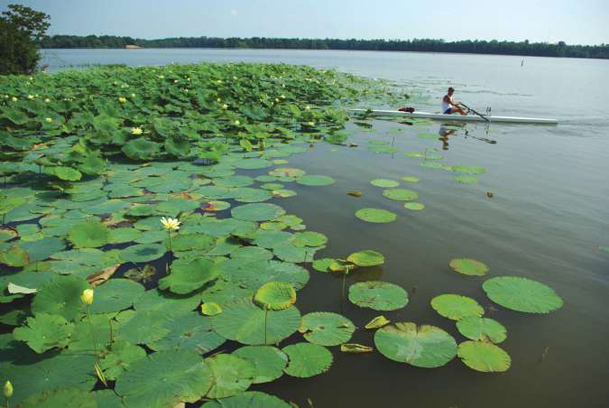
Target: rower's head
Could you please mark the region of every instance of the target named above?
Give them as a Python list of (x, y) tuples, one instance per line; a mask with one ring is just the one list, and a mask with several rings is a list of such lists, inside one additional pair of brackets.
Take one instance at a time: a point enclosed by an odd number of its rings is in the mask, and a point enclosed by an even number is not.
[(454, 88), (450, 87), (448, 89), (448, 95), (452, 95), (454, 92)]

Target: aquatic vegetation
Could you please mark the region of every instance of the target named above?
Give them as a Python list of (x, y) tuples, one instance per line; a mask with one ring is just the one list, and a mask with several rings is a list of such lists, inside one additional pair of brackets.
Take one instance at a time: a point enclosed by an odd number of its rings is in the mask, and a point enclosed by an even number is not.
[(491, 343), (480, 341), (466, 341), (458, 345), (458, 356), (462, 359), (463, 363), (474, 370), (482, 372), (503, 372), (508, 370), (511, 364), (511, 358), (503, 349)]
[(381, 311), (388, 311), (400, 309), (408, 304), (408, 294), (404, 289), (397, 285), (386, 282), (375, 281), (359, 282), (349, 287), (349, 300), (353, 303), (361, 307), (365, 307)]
[(415, 202), (408, 202), (404, 204), (404, 208), (410, 210), (419, 211), (424, 209), (425, 207), (425, 205), (421, 203)]
[(474, 276), (485, 276), (489, 269), (487, 265), (482, 262), (476, 260), (470, 259), (452, 259), (449, 264), (451, 268), (457, 272), (465, 275)]
[(301, 378), (306, 378), (321, 374), (327, 371), (330, 367), (333, 361), (332, 353), (326, 348), (319, 345), (308, 343), (297, 343), (285, 347), (281, 350), (288, 356), (289, 361), (287, 367), (284, 369), (285, 373), (291, 376)]
[(335, 313), (327, 312), (314, 312), (303, 316), (299, 330), (303, 334), (305, 339), (311, 343), (326, 346), (333, 346), (340, 345), (349, 341), (356, 328), (350, 320), (343, 316)]
[(543, 284), (527, 278), (506, 276), (493, 278), (484, 282), (483, 288), (489, 298), (494, 302), (509, 309), (521, 312), (530, 313), (538, 313), (543, 314), (552, 312), (562, 307), (563, 303), (562, 299), (554, 292), (554, 290)]
[(479, 317), (484, 314), (484, 310), (474, 299), (464, 296), (453, 294), (445, 294), (434, 297), (431, 301), (431, 306), (442, 316), (452, 320), (458, 320), (472, 316)]
[(462, 335), (472, 340), (479, 341), (489, 341), (496, 344), (503, 342), (506, 338), (506, 328), (501, 323), (489, 318), (483, 318), (475, 316), (470, 316), (460, 319), (456, 324), (457, 328)]
[(387, 223), (395, 221), (398, 215), (387, 210), (374, 208), (365, 208), (358, 210), (355, 214), (356, 217), (364, 221), (372, 223)]

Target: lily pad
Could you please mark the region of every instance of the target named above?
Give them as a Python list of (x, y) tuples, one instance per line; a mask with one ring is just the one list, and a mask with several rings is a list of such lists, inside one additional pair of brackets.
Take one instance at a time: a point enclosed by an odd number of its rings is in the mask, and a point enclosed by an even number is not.
[(319, 345), (308, 343), (298, 343), (284, 347), (282, 350), (289, 358), (288, 366), (283, 370), (290, 376), (301, 378), (307, 378), (324, 373), (329, 369), (332, 363), (333, 359), (332, 353), (324, 347)]
[(304, 336), (306, 340), (314, 344), (325, 346), (335, 346), (349, 341), (356, 328), (350, 320), (343, 316), (335, 313), (327, 312), (315, 312), (303, 316), (299, 330)]
[(409, 183), (417, 183), (420, 181), (419, 177), (413, 176), (403, 176), (405, 177), (401, 177), (401, 181), (402, 180)]
[(110, 280), (97, 288), (95, 292), (94, 302), (90, 308), (91, 313), (104, 313), (117, 312), (131, 307), (136, 300), (144, 293), (145, 288), (140, 284), (128, 279), (115, 279)]
[(165, 254), (167, 250), (164, 245), (156, 244), (138, 244), (136, 245), (132, 245), (121, 251), (120, 258), (125, 261), (136, 263), (147, 262), (155, 260), (161, 257)]
[(80, 299), (83, 290), (90, 288), (86, 281), (81, 278), (70, 276), (57, 276), (51, 281), (44, 284), (36, 295), (32, 303), (32, 312), (36, 315), (41, 313), (46, 314), (59, 315), (70, 321), (74, 319), (84, 311), (84, 306)]
[(289, 361), (287, 355), (275, 347), (267, 346), (245, 346), (235, 350), (232, 354), (250, 362), (254, 365), (255, 371), (252, 383), (257, 384), (271, 382), (283, 375), (283, 371)]
[(383, 191), (383, 196), (384, 196), (392, 200), (403, 201), (407, 201), (414, 200), (418, 198), (418, 193), (415, 191), (407, 189), (387, 189)]
[(385, 179), (379, 178), (380, 179), (375, 179), (370, 182), (374, 186), (384, 188), (393, 188), (399, 186), (400, 183), (397, 181), (389, 179)]
[(466, 341), (458, 345), (458, 354), (464, 364), (476, 371), (485, 372), (504, 372), (508, 370), (511, 364), (511, 359), (508, 353), (499, 347), (491, 343), (479, 341)]
[(288, 308), (296, 302), (296, 293), (294, 288), (291, 284), (284, 282), (274, 281), (263, 284), (254, 295), (254, 302), (264, 309), (273, 310), (283, 310)]
[(207, 398), (212, 398), (217, 399), (229, 397), (240, 393), (246, 390), (251, 384), (255, 375), (255, 366), (249, 361), (232, 354), (218, 354), (205, 360), (212, 372), (213, 381), (212, 386), (206, 395)]
[(220, 271), (216, 266), (214, 261), (209, 258), (199, 258), (187, 263), (174, 263), (171, 268), (171, 273), (167, 276), (159, 280), (158, 287), (163, 290), (169, 289), (172, 292), (178, 294), (187, 294), (202, 287), (209, 282), (215, 279), (220, 275)]
[(361, 307), (365, 307), (381, 311), (388, 311), (400, 309), (408, 304), (408, 294), (404, 289), (397, 285), (386, 282), (374, 281), (360, 282), (349, 287), (349, 300), (353, 303)]
[(397, 215), (389, 211), (381, 209), (371, 208), (365, 208), (357, 211), (355, 214), (356, 217), (364, 221), (374, 223), (387, 223), (395, 221), (397, 217)]
[(75, 326), (60, 315), (52, 315), (41, 313), (33, 317), (29, 317), (25, 326), (19, 327), (13, 331), (13, 335), (16, 340), (24, 341), (35, 351), (39, 354), (56, 347), (63, 348), (68, 344), (70, 336)]
[(314, 175), (309, 174), (299, 177), (296, 181), (297, 183), (302, 185), (309, 186), (327, 186), (332, 184), (335, 182), (334, 179), (328, 176), (320, 175)]
[(477, 166), (453, 166), (451, 167), (453, 172), (469, 174), (481, 174), (486, 172), (485, 168)]
[(347, 257), (347, 261), (348, 261), (360, 267), (368, 267), (380, 265), (384, 264), (385, 259), (382, 254), (373, 250), (366, 250), (353, 253)]
[(265, 340), (265, 313), (267, 314), (266, 319), (266, 337), (268, 343), (277, 343), (293, 334), (298, 328), (300, 324), (300, 312), (293, 306), (287, 309), (278, 311), (266, 311), (258, 307), (248, 299), (244, 299), (232, 303), (228, 303), (223, 306), (224, 311), (219, 315), (212, 317), (212, 324), (215, 331), (226, 338), (232, 340), (249, 345), (263, 345)]
[(282, 400), (274, 396), (258, 391), (247, 391), (220, 401), (210, 401), (201, 406), (207, 408), (240, 408), (244, 407), (257, 408), (293, 408), (293, 405), (289, 404)]
[(528, 313), (540, 313), (545, 314), (556, 310), (562, 307), (563, 303), (562, 299), (549, 287), (536, 281), (526, 278), (506, 276), (507, 277), (498, 277), (487, 280), (483, 285), (483, 289), (492, 301), (511, 310)]
[(453, 179), (457, 182), (463, 184), (474, 184), (478, 183), (478, 179), (476, 176), (468, 175), (464, 175), (460, 176), (455, 176)]
[(482, 262), (471, 259), (452, 259), (449, 264), (452, 269), (462, 274), (472, 276), (484, 276), (488, 272), (489, 268), (487, 265)]
[(236, 207), (231, 210), (231, 213), (234, 218), (247, 221), (266, 221), (275, 219), (285, 214), (285, 210), (282, 208), (274, 204), (260, 203), (255, 203), (251, 204), (247, 204)]
[(464, 336), (472, 340), (479, 341), (489, 341), (496, 344), (500, 343), (506, 339), (506, 328), (500, 323), (493, 319), (471, 316), (459, 320), (456, 325), (460, 333)]
[(112, 344), (111, 351), (107, 354), (99, 361), (99, 365), (103, 372), (107, 380), (116, 380), (123, 372), (128, 370), (133, 363), (146, 357), (147, 353), (143, 348), (124, 341), (119, 341)]
[(417, 211), (423, 210), (425, 207), (425, 205), (421, 203), (415, 202), (408, 202), (404, 204), (404, 208), (407, 209)]
[(70, 241), (78, 248), (90, 248), (103, 246), (110, 242), (110, 231), (106, 226), (102, 224), (100, 220), (96, 218), (91, 218), (85, 222), (77, 225), (70, 231), (69, 236)]
[(122, 396), (126, 405), (136, 407), (153, 407), (164, 408), (184, 401), (192, 403), (202, 398), (210, 390), (212, 383), (212, 371), (200, 355), (189, 350), (172, 350), (153, 353), (147, 357), (133, 363), (129, 369), (118, 377), (115, 388), (116, 393)]
[(426, 325), (419, 326), (411, 322), (403, 322), (387, 326), (376, 331), (374, 338), (375, 345), (381, 354), (392, 360), (423, 368), (434, 368), (443, 366), (453, 359), (457, 353), (457, 344), (452, 336), (438, 327)]
[(21, 267), (27, 265), (30, 261), (30, 259), (28, 251), (16, 245), (12, 245), (7, 249), (0, 252), (0, 263), (13, 267)]
[(454, 294), (445, 294), (434, 297), (431, 301), (431, 304), (434, 310), (435, 310), (442, 316), (454, 320), (459, 320), (463, 318), (472, 316), (477, 317), (481, 317), (484, 313), (484, 309), (472, 298)]
[(199, 354), (204, 354), (216, 349), (225, 342), (225, 338), (219, 335), (212, 330), (211, 321), (208, 317), (202, 316), (193, 312), (189, 312), (184, 314), (178, 314), (167, 317), (163, 323), (163, 327), (169, 330), (169, 333), (161, 339), (149, 344), (150, 348), (156, 351), (175, 349), (183, 350), (188, 349), (193, 350)]

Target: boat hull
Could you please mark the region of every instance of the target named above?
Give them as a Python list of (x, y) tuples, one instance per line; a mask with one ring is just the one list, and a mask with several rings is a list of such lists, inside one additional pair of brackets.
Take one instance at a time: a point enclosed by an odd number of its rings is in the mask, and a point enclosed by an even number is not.
[[(371, 116), (392, 116), (401, 117), (407, 119), (409, 118), (428, 119), (449, 122), (488, 122), (483, 118), (474, 114), (465, 115), (465, 116), (456, 114), (450, 115), (425, 112), (418, 112), (410, 113), (394, 110), (377, 110), (355, 109), (350, 109), (350, 112), (354, 113), (367, 114)], [(558, 123), (557, 119), (535, 118), (496, 116), (485, 116), (490, 123), (512, 123), (535, 124), (543, 124), (554, 125)]]

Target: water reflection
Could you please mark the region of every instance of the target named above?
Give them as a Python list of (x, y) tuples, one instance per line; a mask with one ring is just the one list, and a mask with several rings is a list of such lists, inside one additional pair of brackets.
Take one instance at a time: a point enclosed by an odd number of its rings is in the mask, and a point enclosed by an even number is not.
[[(470, 138), (477, 140), (482, 141), (489, 144), (496, 144), (498, 141), (485, 137), (478, 137), (471, 133), (475, 132), (478, 128), (475, 126), (469, 130), (466, 123), (460, 123), (458, 124), (450, 124), (452, 125), (442, 124), (440, 125), (438, 131), (439, 139), (442, 143), (442, 150), (449, 150), (449, 136), (455, 136), (462, 135), (465, 139)], [(487, 137), (490, 131), (490, 125), (486, 124), (484, 128), (484, 132)]]

